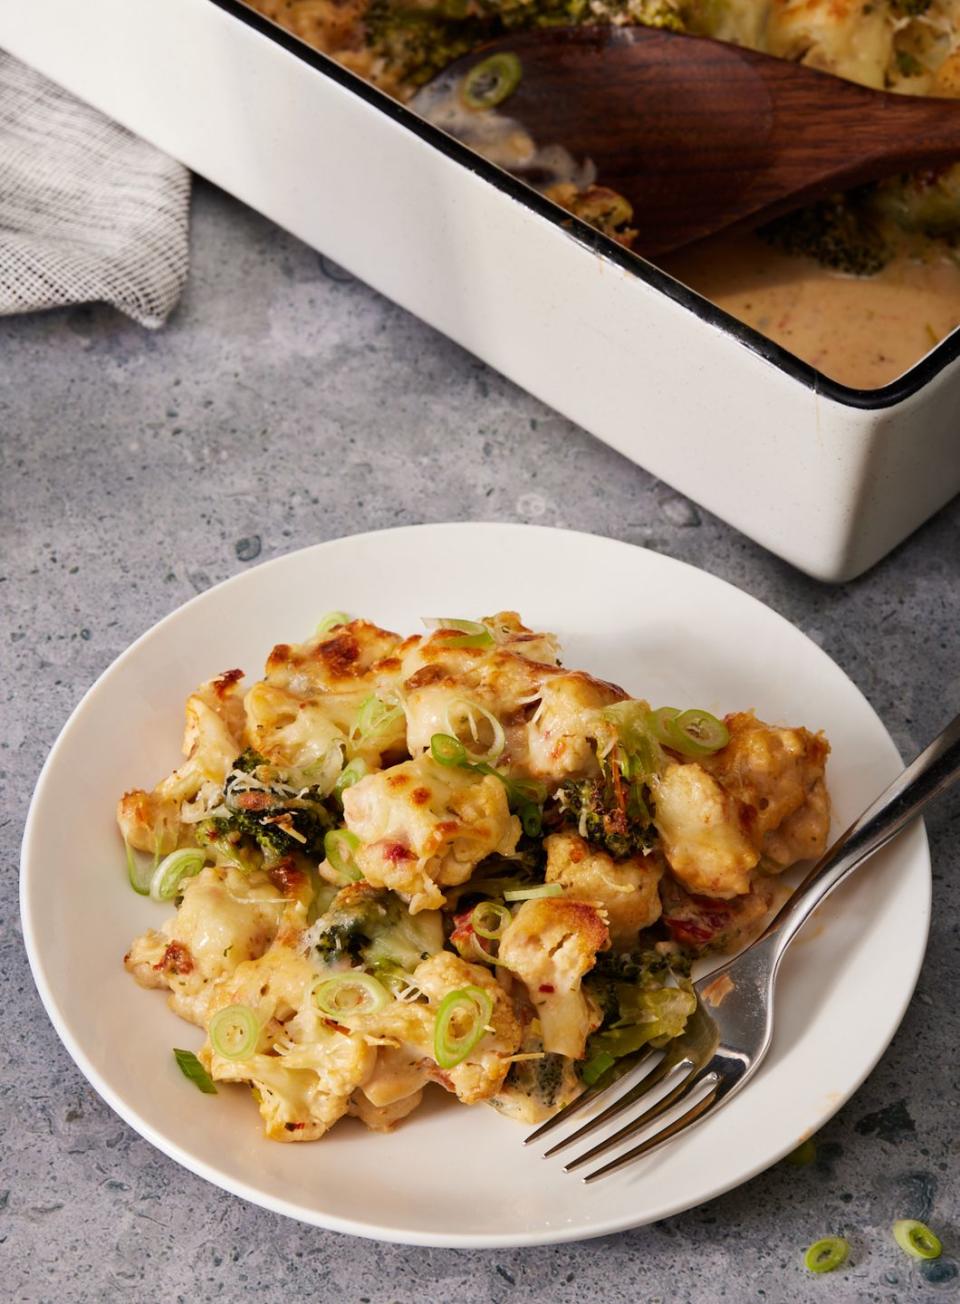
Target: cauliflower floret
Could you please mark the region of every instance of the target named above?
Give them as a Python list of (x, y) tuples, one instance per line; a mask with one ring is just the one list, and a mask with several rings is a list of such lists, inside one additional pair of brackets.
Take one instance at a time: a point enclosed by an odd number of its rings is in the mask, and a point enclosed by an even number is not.
[(525, 901), (504, 932), (499, 944), (499, 956), (524, 985), (541, 1023), (545, 1050), (578, 1059), (583, 1057), (587, 1037), (599, 1025), (600, 1015), (593, 1002), (581, 989), (581, 978), (594, 965), (597, 952), (609, 944), (608, 928), (600, 909), (584, 902), (562, 898), (539, 898)]
[(345, 824), (364, 844), (356, 850), (355, 860), (369, 883), (389, 887), (408, 898), (411, 913), (443, 905), (443, 896), (438, 886), (464, 883), (480, 860), (491, 854), (512, 855), (522, 830), (518, 819), (509, 812), (504, 785), (496, 778), (453, 767), (443, 767), (426, 756), (367, 776), (344, 792)]
[(250, 1055), (239, 1060), (220, 1055), (208, 1041), (199, 1055), (215, 1080), (249, 1082), (254, 1086), (267, 1136), (282, 1141), (316, 1140), (348, 1111), (351, 1097), (373, 1072), (377, 1050), (360, 1032), (327, 1018), (318, 1008), (312, 994), (318, 973), (302, 948), (302, 934), (288, 929), (263, 956), (239, 966), (231, 976), (217, 984), (215, 997), (210, 1003), (207, 1024), (219, 1009), (236, 1004), (252, 1010), (260, 1026), (260, 1036)]
[(572, 777), (588, 778), (600, 773), (594, 746), (600, 710), (604, 707), (627, 698), (627, 694), (617, 687), (582, 672), (570, 672), (552, 678), (542, 685), (540, 704), (527, 729), (527, 764), (532, 775), (557, 781)]
[[(467, 1104), (490, 1098), (499, 1090), (510, 1068), (510, 1056), (516, 1053), (522, 1038), (522, 1030), (508, 995), (485, 966), (467, 962), (445, 950), (422, 962), (413, 975), (414, 984), (427, 995), (434, 1008), (452, 991), (469, 986), (482, 988), (492, 998), (493, 1006), (488, 1032), (461, 1063), (450, 1069), (435, 1068), (430, 1075)], [(431, 1022), (431, 1058), (433, 1054), (433, 1022)]]
[(676, 877), (692, 892), (715, 898), (729, 898), (749, 891), (751, 871), (759, 861), (759, 853), (743, 827), (740, 806), (699, 763), (670, 764), (653, 787), (656, 809), (654, 822), (661, 836), (663, 852)]
[(597, 904), (603, 909), (609, 924), (611, 943), (618, 948), (628, 948), (635, 943), (640, 930), (650, 927), (660, 917), (661, 907), (658, 885), (663, 872), (662, 863), (654, 857), (636, 856), (617, 862), (604, 852), (592, 847), (574, 832), (566, 831), (550, 835), (543, 841), (547, 856), (546, 881), (561, 883), (567, 896)]
[(323, 698), (303, 700), (265, 682), (260, 682), (251, 689), (245, 698), (246, 726), (245, 736), (251, 747), (267, 760), (282, 768), (304, 769), (327, 757), (333, 748), (342, 748), (347, 736), (329, 716)]
[(728, 715), (725, 720), (731, 739), (724, 748), (699, 762), (745, 809), (744, 823), (755, 845), (781, 868), (804, 858), (819, 855), (824, 849), (829, 826), (829, 804), (823, 779), (829, 746), (822, 734), (813, 734), (803, 728), (780, 728), (756, 719), (751, 711)]
[(211, 866), (183, 883), (183, 900), (176, 914), (170, 917), (159, 932), (152, 930), (135, 940), (124, 960), (125, 966), (141, 986), (170, 988), (169, 1007), (186, 1020), (203, 1025), (217, 984), (244, 962), (262, 956), (276, 936), (284, 906), (273, 883), (264, 875), (249, 876), (230, 866)]
[(230, 671), (203, 685), (187, 699), (185, 729), (182, 747), (186, 762), (165, 779), (150, 793), (138, 789), (124, 794), (117, 806), (117, 819), (122, 835), (131, 847), (151, 853), (165, 854), (177, 847), (181, 831), (181, 816), (184, 805), (199, 802), (209, 804), (218, 799), (227, 775), (241, 750), (239, 735), (233, 732), (239, 722), (238, 682), (242, 676), (242, 671)]

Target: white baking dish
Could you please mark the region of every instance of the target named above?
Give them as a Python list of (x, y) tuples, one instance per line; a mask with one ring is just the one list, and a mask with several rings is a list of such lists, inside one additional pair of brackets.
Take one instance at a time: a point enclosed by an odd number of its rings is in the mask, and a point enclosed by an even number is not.
[(862, 573), (960, 489), (960, 332), (955, 332), (900, 379), (880, 390), (857, 391), (834, 382), (569, 216), (346, 71), (232, 0), (49, 0), (41, 5), (0, 3), (0, 45), (318, 248), (599, 437), (795, 565), (820, 579), (844, 580)]

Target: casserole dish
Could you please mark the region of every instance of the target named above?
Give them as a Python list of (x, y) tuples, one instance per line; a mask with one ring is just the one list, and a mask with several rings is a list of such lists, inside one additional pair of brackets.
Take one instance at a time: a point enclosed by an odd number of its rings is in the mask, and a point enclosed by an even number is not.
[(557, 207), (344, 69), (233, 0), (50, 0), (44, 5), (0, 8), (0, 45), (317, 248), (559, 411), (780, 556), (817, 578), (843, 582), (869, 568), (960, 489), (960, 332), (955, 332), (896, 381), (878, 390), (856, 390), (833, 381)]

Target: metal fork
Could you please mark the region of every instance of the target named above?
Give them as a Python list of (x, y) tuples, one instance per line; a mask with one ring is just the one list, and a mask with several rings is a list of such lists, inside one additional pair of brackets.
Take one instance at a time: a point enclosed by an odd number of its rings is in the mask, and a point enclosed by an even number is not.
[(587, 1137), (661, 1087), (664, 1093), (627, 1124), (564, 1166), (567, 1172), (580, 1168), (631, 1139), (682, 1106), (686, 1107), (637, 1145), (583, 1177), (587, 1183), (611, 1173), (648, 1154), (703, 1121), (733, 1097), (757, 1071), (772, 1043), (774, 986), (782, 957), (806, 920), (827, 896), (870, 856), (890, 840), (931, 801), (960, 779), (960, 718), (959, 714), (824, 854), (766, 928), (751, 946), (694, 984), (698, 1004), (683, 1033), (668, 1044), (657, 1063), (658, 1052), (643, 1053), (610, 1069), (599, 1081), (525, 1139), (525, 1145), (537, 1141), (608, 1092), (625, 1076), (650, 1062), (654, 1067), (603, 1111), (544, 1152), (547, 1157)]

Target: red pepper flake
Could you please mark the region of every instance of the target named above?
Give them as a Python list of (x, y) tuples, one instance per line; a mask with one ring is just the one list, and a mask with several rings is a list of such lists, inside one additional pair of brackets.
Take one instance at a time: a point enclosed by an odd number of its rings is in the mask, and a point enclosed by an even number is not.
[(415, 859), (413, 852), (401, 843), (397, 842), (384, 845), (382, 853), (384, 858), (394, 864), (404, 861)]
[(555, 987), (551, 984), (541, 984), (539, 987), (539, 992), (547, 994), (553, 994), (555, 991)]
[(298, 868), (292, 857), (284, 857), (266, 867), (268, 876), (273, 883), (285, 897), (291, 897), (296, 895), (306, 882), (306, 876), (303, 871)]

